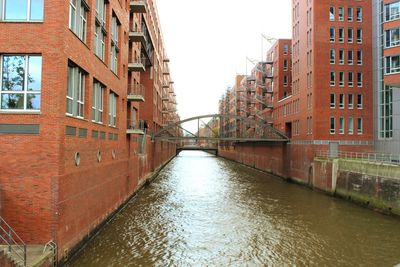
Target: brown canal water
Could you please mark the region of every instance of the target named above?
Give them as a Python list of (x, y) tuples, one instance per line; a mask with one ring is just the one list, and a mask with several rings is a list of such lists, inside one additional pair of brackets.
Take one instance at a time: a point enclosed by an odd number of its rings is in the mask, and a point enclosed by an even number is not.
[(70, 266), (252, 266), (393, 266), (400, 263), (400, 220), (374, 212), (345, 201), (314, 192), (304, 187), (288, 183), (278, 178), (202, 152), (183, 152), (162, 171), (157, 179), (143, 191), (79, 253)]

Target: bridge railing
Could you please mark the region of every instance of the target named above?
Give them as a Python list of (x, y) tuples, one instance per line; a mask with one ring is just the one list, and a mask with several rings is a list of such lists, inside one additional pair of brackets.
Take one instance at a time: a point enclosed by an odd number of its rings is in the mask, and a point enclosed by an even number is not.
[(316, 154), (317, 157), (332, 158), (352, 159), (356, 159), (364, 161), (371, 162), (386, 163), (391, 164), (400, 165), (400, 154), (389, 154), (373, 152), (356, 152), (338, 151), (332, 152), (328, 150), (323, 150), (325, 151), (317, 151)]

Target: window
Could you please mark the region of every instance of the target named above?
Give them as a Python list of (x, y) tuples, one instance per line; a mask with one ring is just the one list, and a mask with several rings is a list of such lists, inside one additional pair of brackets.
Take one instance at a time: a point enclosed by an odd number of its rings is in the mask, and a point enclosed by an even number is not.
[(343, 87), (345, 82), (344, 81), (344, 72), (339, 72), (339, 86), (342, 87)]
[(357, 75), (357, 85), (358, 87), (362, 87), (363, 85), (363, 74), (360, 72), (358, 72)]
[(362, 20), (363, 15), (362, 14), (362, 7), (357, 7), (356, 10), (356, 17), (358, 22), (361, 22)]
[(348, 65), (353, 65), (354, 56), (353, 54), (353, 50), (349, 49), (348, 52)]
[(357, 97), (357, 108), (359, 109), (363, 109), (363, 96), (362, 94), (358, 94)]
[(335, 72), (331, 71), (330, 74), (330, 84), (331, 86), (335, 86)]
[(353, 72), (348, 72), (348, 85), (349, 87), (353, 87), (354, 81), (354, 76)]
[(289, 47), (288, 44), (284, 44), (283, 48), (284, 50), (284, 55), (287, 55), (289, 51)]
[(353, 21), (353, 8), (352, 7), (348, 7), (348, 21), (351, 22)]
[(380, 132), (379, 137), (382, 138), (393, 138), (393, 88), (389, 86), (385, 86), (382, 88), (380, 88), (379, 95), (379, 134)]
[(330, 132), (331, 134), (335, 134), (335, 119), (334, 117), (330, 117)]
[(339, 107), (340, 109), (344, 109), (345, 105), (345, 96), (344, 94), (340, 94), (339, 97)]
[(339, 119), (339, 134), (344, 134), (344, 119), (345, 118), (341, 117)]
[(340, 27), (342, 28), (339, 28), (339, 42), (343, 43), (344, 41), (344, 37), (345, 33), (344, 28)]
[(358, 65), (362, 65), (363, 61), (363, 55), (362, 50), (358, 50), (357, 53), (357, 63)]
[(331, 49), (330, 52), (330, 64), (335, 64), (335, 49)]
[(354, 96), (353, 94), (349, 94), (348, 97), (348, 107), (349, 109), (353, 109), (354, 107)]
[(92, 108), (92, 121), (100, 123), (104, 122), (103, 121), (103, 100), (104, 86), (102, 86), (99, 82), (95, 81), (93, 85), (93, 89)]
[(338, 10), (338, 17), (339, 21), (344, 21), (344, 9), (343, 7), (339, 7)]
[(399, 19), (400, 17), (400, 2), (398, 1), (396, 2), (390, 3), (385, 5), (385, 21), (389, 21)]
[(0, 74), (0, 97), (1, 101), (0, 110), (13, 111), (39, 111), (41, 104), (42, 70), (42, 57), (38, 55), (2, 55), (0, 59), (1, 64), (0, 69), (2, 70)]
[(1, 19), (8, 21), (43, 21), (44, 0), (3, 0), (3, 2), (0, 0), (0, 4), (4, 6), (0, 7), (0, 11), (3, 10), (3, 12), (1, 15)]
[(110, 62), (111, 70), (115, 73), (117, 74), (118, 68), (118, 63), (119, 47), (118, 43), (119, 33), (120, 24), (116, 16), (114, 14), (112, 17), (112, 22), (111, 29), (112, 27), (111, 36), (111, 50), (110, 57), (111, 55)]
[(288, 70), (288, 60), (286, 59), (284, 59), (284, 63), (283, 66), (284, 64), (283, 68), (285, 72), (286, 71)]
[(357, 121), (358, 121), (357, 126), (357, 133), (361, 135), (362, 133), (363, 135), (363, 120), (362, 118), (358, 118)]
[(68, 68), (68, 74), (67, 97), (67, 109), (66, 114), (72, 116), (80, 118), (84, 118), (84, 107), (85, 85), (85, 79), (86, 75), (83, 70), (78, 67), (74, 66), (71, 64)]
[(330, 21), (334, 21), (335, 19), (335, 9), (332, 5), (329, 10), (329, 19)]
[(396, 46), (400, 45), (400, 28), (393, 28), (395, 29), (390, 29), (385, 31), (385, 47), (387, 48)]
[(396, 55), (398, 56), (387, 56), (386, 58), (385, 73), (387, 74), (396, 73), (400, 72), (400, 55)]
[(284, 86), (288, 86), (288, 77), (286, 74), (284, 77), (284, 82), (283, 80)]
[(94, 41), (94, 51), (97, 56), (102, 60), (104, 61), (105, 59), (105, 42), (106, 30), (105, 26), (106, 16), (106, 6), (104, 0), (96, 0), (95, 20)]
[(362, 42), (363, 37), (362, 30), (363, 29), (357, 29), (357, 43), (361, 44)]
[(341, 49), (339, 51), (339, 64), (342, 65), (344, 64), (344, 51), (345, 50)]
[(354, 122), (353, 117), (349, 117), (348, 120), (348, 134), (353, 134), (354, 132)]
[(111, 92), (110, 91), (109, 98), (109, 126), (114, 127), (116, 127), (117, 109), (117, 96), (115, 93)]
[(88, 7), (85, 1), (86, 0), (70, 0), (70, 9), (69, 24), (69, 28), (84, 42), (86, 42), (87, 24), (87, 19)]
[(335, 29), (336, 28), (332, 27), (330, 29), (330, 42), (335, 42)]
[(335, 108), (336, 104), (335, 94), (333, 93), (331, 93), (330, 96), (330, 108), (333, 109)]
[(349, 43), (353, 43), (353, 36), (354, 38), (353, 33), (353, 28), (348, 28), (348, 41)]

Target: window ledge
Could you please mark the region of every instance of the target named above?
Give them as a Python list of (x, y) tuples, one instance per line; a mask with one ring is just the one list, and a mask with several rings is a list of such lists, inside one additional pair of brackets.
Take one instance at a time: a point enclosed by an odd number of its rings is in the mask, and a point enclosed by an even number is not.
[(84, 118), (76, 117), (72, 115), (68, 114), (66, 114), (66, 117), (82, 121), (88, 122), (88, 120)]
[(28, 21), (12, 20), (0, 20), (0, 23), (16, 23), (31, 24), (44, 24), (44, 21)]
[(0, 110), (0, 114), (18, 115), (41, 115), (43, 114), (39, 111), (31, 111), (33, 112), (27, 111), (12, 111)]

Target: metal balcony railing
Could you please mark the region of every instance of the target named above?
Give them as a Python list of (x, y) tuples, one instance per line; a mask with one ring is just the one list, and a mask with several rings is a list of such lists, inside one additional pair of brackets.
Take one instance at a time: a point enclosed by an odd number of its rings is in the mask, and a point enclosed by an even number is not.
[(128, 65), (128, 70), (131, 71), (145, 71), (146, 62), (146, 58), (144, 57), (136, 57), (138, 58), (134, 58)]
[(374, 162), (391, 164), (400, 165), (400, 154), (389, 154), (373, 152), (357, 152), (337, 151), (333, 151), (325, 150), (323, 151), (317, 151), (316, 153), (316, 157), (335, 158), (350, 159), (354, 159), (369, 162)]
[(127, 100), (130, 101), (135, 101), (144, 102), (145, 100), (145, 88), (143, 85), (139, 84), (133, 84), (135, 85), (131, 85), (128, 87), (128, 91)]
[(11, 226), (1, 217), (0, 218), (0, 243), (7, 246), (7, 252), (14, 258), (19, 262), (17, 263), (26, 266), (27, 264), (27, 246), (22, 240), (15, 232)]
[(136, 120), (130, 119), (128, 120), (127, 121), (127, 134), (137, 134), (144, 135), (146, 132), (148, 127), (146, 122), (142, 120), (138, 121)]

